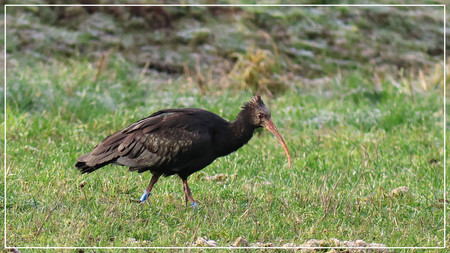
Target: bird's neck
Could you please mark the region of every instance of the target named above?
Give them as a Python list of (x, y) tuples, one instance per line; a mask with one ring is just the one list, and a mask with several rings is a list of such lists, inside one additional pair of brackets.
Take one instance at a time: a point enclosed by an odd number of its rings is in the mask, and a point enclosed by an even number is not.
[(231, 132), (234, 138), (233, 139), (234, 145), (236, 148), (235, 150), (239, 148), (245, 144), (250, 140), (253, 135), (255, 128), (249, 121), (249, 116), (245, 110), (244, 108), (238, 115), (235, 120), (231, 121), (229, 125), (229, 129)]
[(224, 130), (223, 134), (218, 135), (216, 141), (222, 145), (216, 145), (216, 154), (219, 156), (224, 156), (229, 154), (235, 151), (247, 143), (251, 138), (255, 129), (255, 128), (249, 121), (249, 114), (244, 108), (238, 115), (235, 120), (229, 122)]

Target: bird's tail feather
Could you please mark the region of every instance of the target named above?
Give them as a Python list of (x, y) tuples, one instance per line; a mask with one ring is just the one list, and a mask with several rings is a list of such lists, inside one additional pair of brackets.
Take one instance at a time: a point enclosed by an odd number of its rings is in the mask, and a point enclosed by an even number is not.
[(90, 152), (79, 157), (76, 162), (75, 167), (81, 171), (81, 173), (89, 173), (94, 171), (104, 166), (109, 163), (102, 164), (98, 164), (94, 166), (90, 166), (86, 164), (86, 162), (90, 154)]

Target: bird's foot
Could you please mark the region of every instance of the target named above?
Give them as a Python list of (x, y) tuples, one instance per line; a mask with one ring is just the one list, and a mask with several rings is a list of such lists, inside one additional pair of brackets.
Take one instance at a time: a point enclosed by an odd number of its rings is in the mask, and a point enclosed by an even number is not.
[(139, 200), (141, 204), (143, 202), (148, 198), (149, 194), (149, 193), (146, 189), (143, 194), (140, 198)]
[(199, 207), (196, 201), (195, 201), (191, 204), (189, 205), (195, 210), (199, 210)]

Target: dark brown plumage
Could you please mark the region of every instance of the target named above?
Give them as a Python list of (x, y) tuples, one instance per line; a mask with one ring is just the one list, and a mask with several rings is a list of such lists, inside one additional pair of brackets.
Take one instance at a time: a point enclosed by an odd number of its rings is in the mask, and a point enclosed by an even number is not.
[(161, 175), (168, 176), (176, 174), (183, 180), (183, 189), (186, 197), (192, 205), (197, 205), (187, 184), (187, 178), (193, 173), (204, 168), (217, 158), (228, 154), (237, 150), (250, 140), (256, 128), (265, 127), (275, 135), (282, 144), (287, 155), (290, 167), (291, 161), (286, 144), (271, 120), (271, 115), (260, 96), (255, 96), (245, 105), (234, 121), (229, 122), (214, 113), (205, 110), (192, 108), (180, 109), (168, 109), (159, 111), (130, 125), (124, 129), (107, 137), (89, 153), (83, 155), (78, 158), (75, 166), (83, 173), (90, 173), (110, 163), (129, 167), (129, 171), (136, 171), (140, 173), (150, 171), (153, 175), (149, 185), (141, 198), (141, 202), (145, 200), (156, 182)]

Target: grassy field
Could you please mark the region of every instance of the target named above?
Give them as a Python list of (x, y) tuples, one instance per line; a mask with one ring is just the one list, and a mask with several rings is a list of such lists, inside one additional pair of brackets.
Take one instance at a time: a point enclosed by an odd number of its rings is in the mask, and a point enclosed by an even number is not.
[[(108, 166), (89, 175), (82, 175), (74, 168), (75, 158), (89, 150), (106, 136), (159, 109), (173, 107), (194, 107), (205, 108), (231, 120), (239, 112), (240, 106), (253, 95), (249, 92), (225, 92), (203, 97), (196, 85), (190, 85), (183, 79), (172, 79), (165, 75), (141, 76), (121, 58), (114, 58), (94, 82), (97, 69), (88, 61), (54, 61), (49, 64), (18, 62), (27, 68), (12, 68), (8, 73), (7, 114), (7, 207), (7, 244), (11, 246), (192, 246), (199, 236), (216, 241), (219, 246), (228, 246), (241, 236), (253, 245), (258, 242), (280, 246), (290, 243), (300, 245), (310, 239), (326, 240), (319, 246), (335, 246), (330, 238), (353, 241), (358, 239), (390, 246), (443, 246), (443, 100), (439, 89), (415, 90), (412, 97), (408, 83), (385, 80), (377, 84), (355, 72), (330, 81), (327, 87), (320, 90), (296, 90), (272, 99), (264, 96), (275, 123), (286, 140), (293, 158), (293, 167), (289, 168), (281, 146), (268, 131), (259, 131), (247, 145), (233, 154), (219, 159), (205, 169), (191, 176), (189, 182), (201, 209), (194, 211), (184, 206), (181, 179), (176, 177), (162, 178), (145, 204), (135, 203), (148, 183), (150, 174), (129, 173), (124, 167)], [(407, 191), (393, 191), (400, 187), (408, 187)], [(214, 181), (211, 176), (225, 174)]]
[[(443, 50), (442, 7), (313, 7), (309, 8), (273, 7), (173, 7), (140, 9), (133, 14), (128, 7), (102, 8), (32, 6), (28, 7), (8, 7), (6, 15), (7, 31), (5, 40), (7, 55), (7, 84), (5, 113), (0, 119), (6, 119), (6, 170), (2, 172), (0, 205), (6, 212), (6, 241), (8, 246), (133, 247), (204, 246), (199, 237), (223, 247), (231, 246), (240, 237), (246, 240), (240, 246), (347, 246), (360, 240), (390, 247), (441, 247), (450, 243), (450, 237), (444, 238), (444, 204), (447, 200), (448, 189), (444, 189), (444, 125), (449, 128), (449, 123), (444, 121), (443, 79)], [(143, 204), (136, 203), (150, 179), (150, 174), (131, 173), (124, 167), (108, 166), (88, 175), (81, 175), (74, 166), (77, 157), (89, 151), (105, 137), (158, 110), (167, 108), (196, 107), (212, 111), (229, 120), (234, 119), (243, 104), (252, 97), (254, 90), (259, 90), (290, 150), (293, 160), (290, 169), (281, 146), (267, 130), (258, 131), (248, 144), (233, 154), (219, 159), (203, 170), (190, 176), (189, 183), (200, 209), (195, 211), (185, 207), (181, 181), (177, 176), (160, 179), (147, 202)]]

